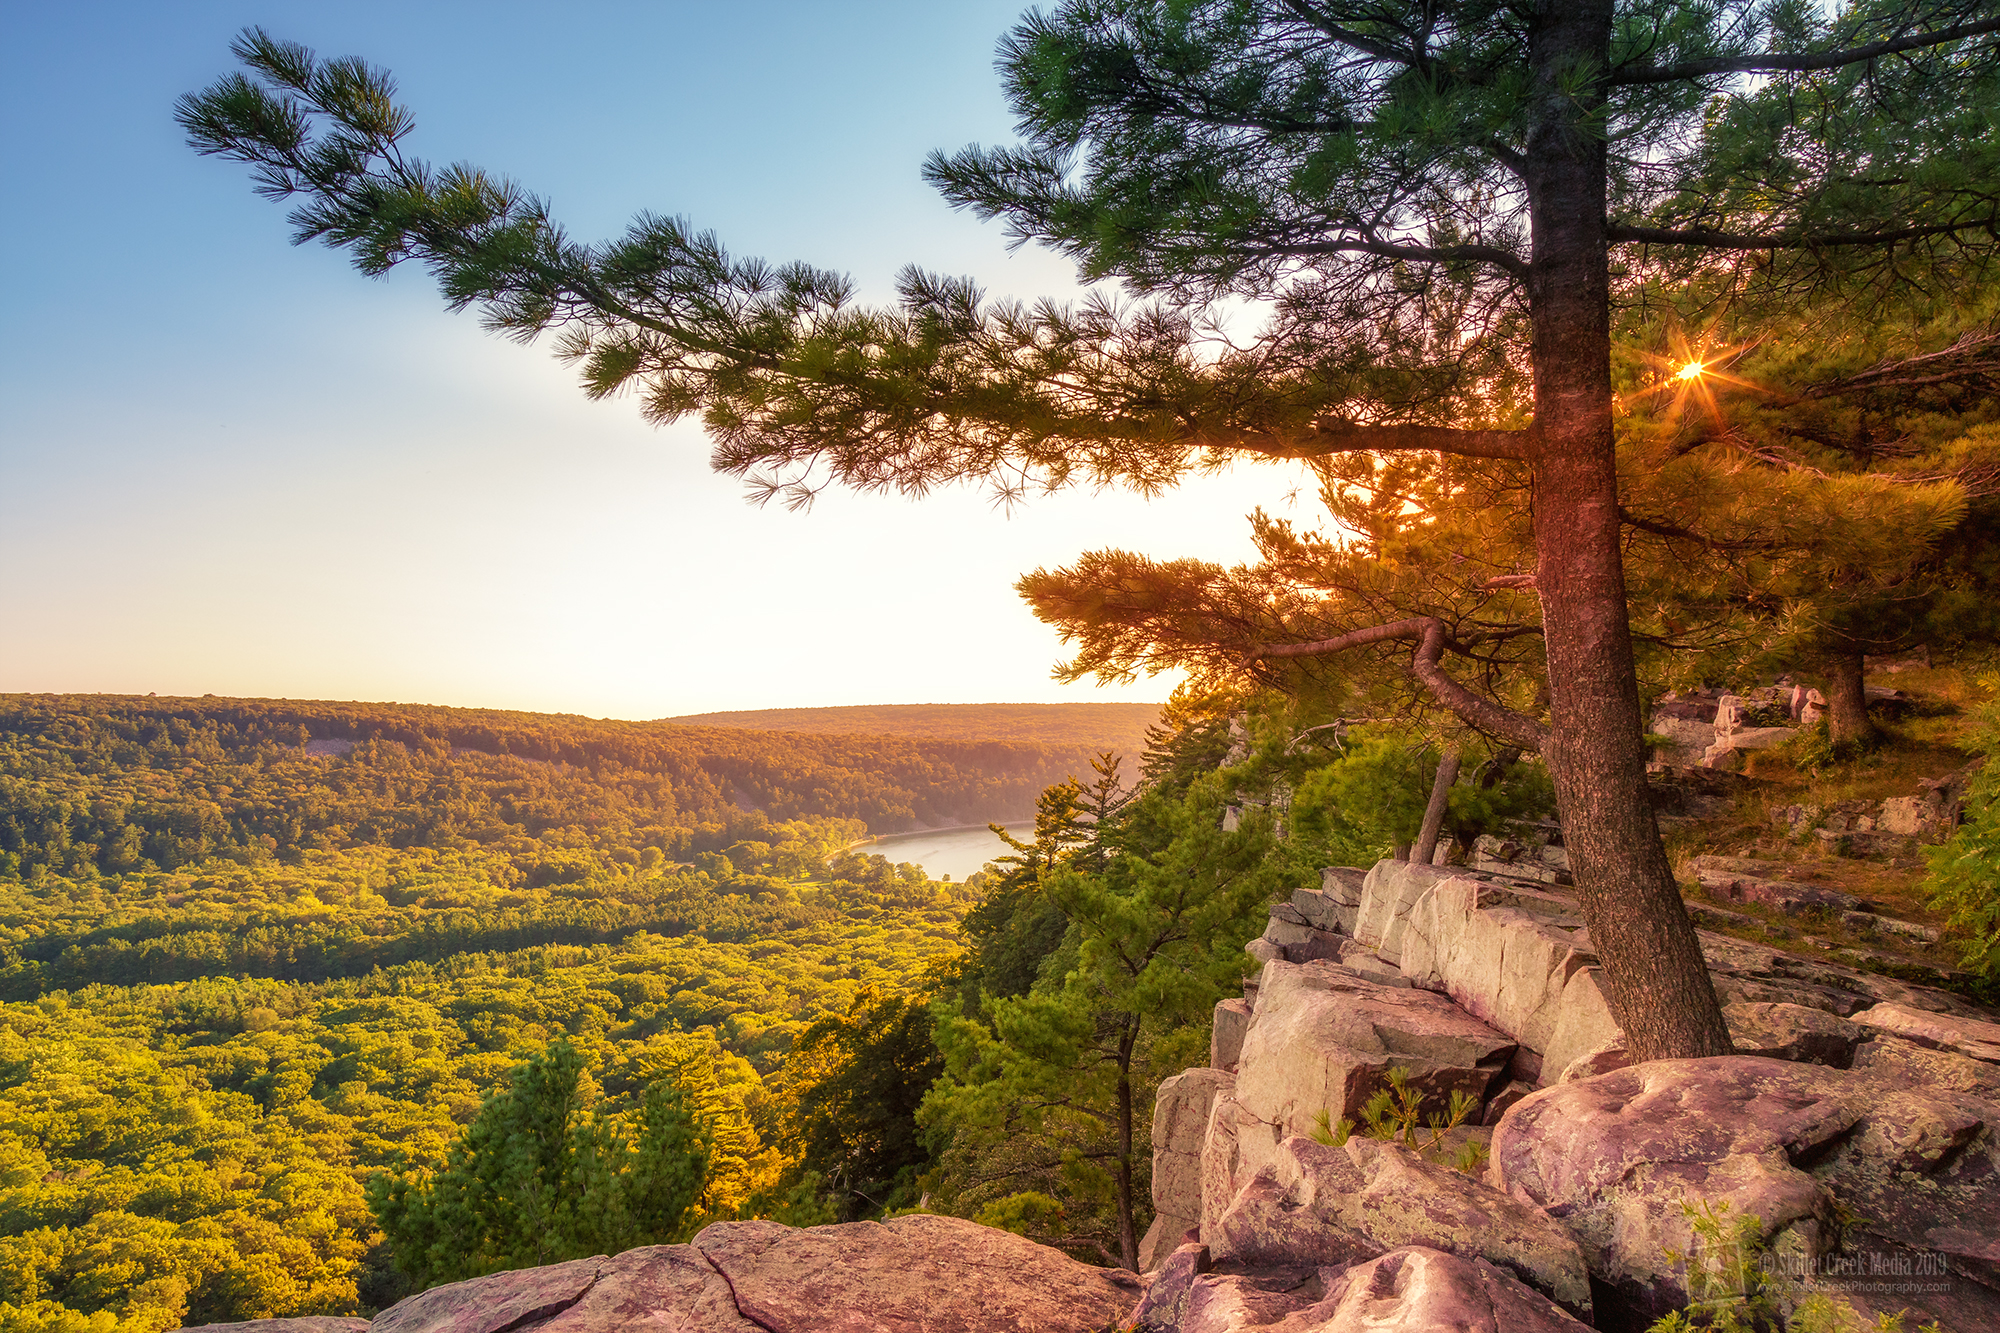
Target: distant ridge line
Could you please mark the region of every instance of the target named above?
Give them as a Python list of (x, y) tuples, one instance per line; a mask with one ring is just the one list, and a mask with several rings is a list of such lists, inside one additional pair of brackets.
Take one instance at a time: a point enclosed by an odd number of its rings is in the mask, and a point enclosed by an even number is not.
[(1143, 746), (1146, 729), (1158, 721), (1161, 704), (1120, 702), (996, 703), (970, 704), (888, 704), (722, 711), (663, 718), (660, 722), (693, 727), (714, 727), (838, 735), (869, 735), (940, 739), (1025, 741), (1093, 746), (1135, 754)]

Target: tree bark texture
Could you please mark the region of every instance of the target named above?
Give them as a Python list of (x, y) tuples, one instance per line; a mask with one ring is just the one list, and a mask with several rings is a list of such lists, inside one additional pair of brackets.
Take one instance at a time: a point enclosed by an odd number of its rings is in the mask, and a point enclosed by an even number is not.
[(1539, 0), (1529, 52), (1538, 91), (1526, 157), (1533, 254), (1529, 279), (1538, 446), (1533, 462), (1533, 514), (1550, 692), (1551, 733), (1545, 749), (1583, 914), (1629, 1049), (1638, 1060), (1713, 1056), (1733, 1050), (1698, 941), (1674, 880), (1645, 791), (1645, 751), (1621, 557), (1612, 418), (1605, 142), (1592, 117), (1596, 103), (1576, 96), (1576, 75), (1606, 69), (1612, 18), (1611, 0)]
[(1872, 736), (1874, 728), (1867, 711), (1863, 653), (1857, 651), (1832, 653), (1827, 660), (1827, 689), (1829, 738), (1835, 746), (1853, 746), (1863, 744)]
[(1117, 1197), (1120, 1261), (1124, 1269), (1138, 1272), (1138, 1234), (1135, 1222), (1133, 1156), (1134, 1140), (1134, 1103), (1130, 1064), (1138, 1035), (1136, 1024), (1127, 1023), (1119, 1044), (1118, 1109), (1118, 1178)]
[(1441, 756), (1418, 839), (1410, 858), (1414, 863), (1429, 864), (1433, 862), (1448, 806), (1449, 793), (1458, 776), (1462, 757), (1457, 749), (1449, 749)]

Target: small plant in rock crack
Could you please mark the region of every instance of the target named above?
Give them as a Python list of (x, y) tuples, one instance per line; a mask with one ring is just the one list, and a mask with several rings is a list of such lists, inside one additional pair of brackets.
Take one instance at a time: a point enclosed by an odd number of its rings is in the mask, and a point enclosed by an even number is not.
[[(1748, 1213), (1732, 1217), (1728, 1201), (1683, 1200), (1682, 1210), (1689, 1223), (1693, 1242), (1689, 1251), (1667, 1251), (1666, 1258), (1684, 1266), (1690, 1306), (1659, 1318), (1646, 1333), (1853, 1333), (1906, 1333), (1906, 1312), (1884, 1313), (1870, 1319), (1847, 1302), (1822, 1293), (1812, 1294), (1786, 1312), (1774, 1291), (1764, 1280), (1768, 1239), (1760, 1218)], [(1939, 1323), (1923, 1324), (1915, 1333), (1945, 1333)]]
[[(1313, 1139), (1330, 1146), (1342, 1146), (1359, 1127), (1366, 1137), (1400, 1143), (1431, 1159), (1442, 1147), (1448, 1133), (1468, 1120), (1480, 1102), (1461, 1090), (1453, 1092), (1446, 1112), (1423, 1115), (1424, 1094), (1410, 1085), (1405, 1070), (1393, 1066), (1388, 1072), (1388, 1087), (1379, 1090), (1362, 1109), (1362, 1127), (1345, 1116), (1334, 1122), (1329, 1109), (1323, 1109), (1316, 1118)], [(1476, 1174), (1486, 1161), (1486, 1145), (1471, 1140), (1447, 1164), (1468, 1174)]]

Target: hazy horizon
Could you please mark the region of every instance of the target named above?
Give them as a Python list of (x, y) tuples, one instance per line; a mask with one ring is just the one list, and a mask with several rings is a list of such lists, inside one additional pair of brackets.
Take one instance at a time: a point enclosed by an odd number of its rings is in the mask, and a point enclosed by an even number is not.
[(981, 493), (952, 489), (920, 501), (829, 491), (808, 514), (746, 505), (739, 482), (712, 474), (697, 424), (651, 429), (630, 400), (589, 403), (545, 347), (521, 348), (446, 310), (425, 274), (410, 268), (370, 281), (324, 248), (292, 248), (283, 210), (254, 197), (244, 170), (190, 152), (171, 118), (173, 100), (234, 68), (227, 45), (243, 24), (389, 67), (418, 122), (409, 150), (437, 162), (473, 161), (545, 194), (580, 239), (613, 235), (640, 209), (686, 215), (740, 253), (848, 271), (862, 300), (884, 299), (905, 262), (974, 277), (995, 295), (1066, 297), (1078, 291), (1069, 263), (1034, 249), (1009, 254), (1003, 229), (954, 212), (918, 177), (925, 152), (1014, 137), (991, 54), (1022, 5), (887, 3), (838, 12), (807, 4), (578, 6), (552, 19), (527, 5), (226, 5), (201, 1), (173, 6), (15, 7), (0, 18), (1, 99), (13, 116), (5, 166), (24, 206), (0, 217), (5, 244), (25, 256), (0, 323), (0, 562), (10, 573), (0, 590), (0, 691), (412, 701), (639, 719), (800, 703), (1158, 700), (1171, 677), (1106, 688), (1049, 679), (1064, 648), (1011, 591), (1015, 577), (1107, 545), (1229, 563), (1255, 558), (1243, 516), (1260, 503), (1281, 513), (1303, 470), (1269, 465), (1198, 478), (1156, 501), (1079, 489), (1002, 514)]

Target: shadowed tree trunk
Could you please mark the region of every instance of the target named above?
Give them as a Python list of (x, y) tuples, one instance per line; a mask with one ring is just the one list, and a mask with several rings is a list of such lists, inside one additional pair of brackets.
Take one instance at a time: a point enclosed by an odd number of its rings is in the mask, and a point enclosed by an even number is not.
[(1829, 738), (1835, 746), (1856, 746), (1866, 743), (1874, 733), (1873, 724), (1868, 716), (1864, 675), (1864, 656), (1858, 651), (1832, 653), (1827, 660), (1827, 689)]
[(1434, 859), (1448, 805), (1450, 791), (1457, 778), (1461, 764), (1461, 756), (1457, 749), (1446, 750), (1441, 757), (1417, 842), (1410, 856), (1411, 861), (1428, 864)]

